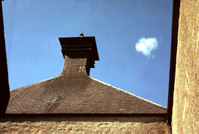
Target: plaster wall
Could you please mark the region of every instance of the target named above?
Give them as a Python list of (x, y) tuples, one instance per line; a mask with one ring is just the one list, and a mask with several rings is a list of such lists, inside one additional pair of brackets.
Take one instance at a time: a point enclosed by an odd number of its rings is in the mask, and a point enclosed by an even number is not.
[(175, 84), (174, 91), (173, 109), (172, 122), (172, 130), (173, 134), (198, 134), (199, 130), (199, 0), (181, 0), (180, 7), (179, 19), (178, 42), (176, 68)]
[(170, 128), (165, 121), (165, 118), (159, 117), (121, 117), (117, 116), (105, 117), (100, 116), (96, 117), (85, 116), (83, 117), (78, 116), (76, 117), (64, 117), (60, 116), (58, 117), (54, 116), (56, 117), (43, 117), (45, 118), (39, 117), (30, 117), (32, 118), (24, 117), (26, 118), (21, 117), (21, 118), (17, 117), (16, 119), (12, 118), (7, 118), (3, 120), (0, 121), (0, 133), (3, 134), (22, 134), (20, 133), (27, 134), (69, 134), (67, 133), (74, 134), (79, 134), (77, 133), (86, 134), (110, 134), (108, 133), (117, 134), (170, 134)]

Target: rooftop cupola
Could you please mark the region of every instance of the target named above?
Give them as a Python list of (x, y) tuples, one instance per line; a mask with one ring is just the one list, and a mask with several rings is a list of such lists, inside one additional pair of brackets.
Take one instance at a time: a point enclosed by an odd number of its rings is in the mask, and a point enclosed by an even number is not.
[(63, 74), (72, 74), (76, 75), (82, 72), (86, 72), (88, 76), (90, 72), (90, 68), (94, 68), (95, 60), (99, 60), (99, 58), (96, 43), (95, 38), (94, 36), (84, 37), (83, 32), (82, 34), (81, 32), (80, 37), (65, 37), (59, 38), (60, 43), (62, 48), (62, 53), (65, 60), (64, 67), (62, 73)]

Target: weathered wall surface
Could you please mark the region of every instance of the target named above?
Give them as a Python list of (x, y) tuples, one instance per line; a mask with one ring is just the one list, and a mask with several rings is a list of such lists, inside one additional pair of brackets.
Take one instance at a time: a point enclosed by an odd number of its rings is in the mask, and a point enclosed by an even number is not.
[[(99, 117), (97, 118), (83, 118), (79, 117), (75, 119), (69, 118), (71, 119), (64, 119), (60, 117), (61, 118), (54, 118), (54, 120), (50, 119), (46, 120), (45, 119), (41, 121), (37, 120), (27, 121), (20, 120), (16, 121), (1, 121), (0, 124), (0, 133), (3, 134), (22, 134), (20, 133), (27, 134), (68, 134), (66, 133), (75, 134), (79, 134), (77, 133), (86, 134), (110, 134), (108, 133), (117, 134), (170, 134), (170, 128), (165, 121), (157, 121), (157, 118), (150, 118), (152, 119), (146, 118), (139, 119), (126, 117), (127, 118), (120, 118), (116, 117), (103, 119)], [(78, 118), (80, 119), (78, 122)], [(150, 121), (152, 122), (147, 122)]]
[(175, 87), (174, 92), (174, 103), (173, 107), (172, 126), (172, 130), (173, 134), (199, 134), (199, 0), (181, 0), (180, 9), (179, 19), (178, 42), (177, 54), (176, 69)]
[(126, 122), (65, 122), (67, 121), (57, 122), (42, 121), (40, 122), (21, 122), (23, 123), (18, 122), (14, 122), (0, 123), (1, 124), (0, 128), (0, 133), (3, 134), (28, 134), (32, 133), (37, 134), (46, 134), (50, 133), (55, 134), (64, 134), (70, 133), (79, 134), (77, 133), (93, 134), (97, 133), (102, 134), (107, 134), (111, 133), (116, 134), (169, 134), (169, 130), (166, 123), (157, 123), (159, 122), (154, 123)]
[(16, 122), (12, 122), (14, 123), (9, 122), (1, 124), (0, 129), (1, 127), (0, 133), (3, 134), (28, 134), (32, 133), (37, 134), (46, 134), (50, 133), (55, 134), (65, 134), (70, 133), (79, 134), (77, 133), (86, 134), (93, 134), (97, 133), (102, 134), (107, 134), (111, 133), (116, 134), (169, 134), (168, 129), (166, 123), (145, 123), (117, 122), (66, 122), (62, 121), (64, 122), (21, 122), (23, 123)]

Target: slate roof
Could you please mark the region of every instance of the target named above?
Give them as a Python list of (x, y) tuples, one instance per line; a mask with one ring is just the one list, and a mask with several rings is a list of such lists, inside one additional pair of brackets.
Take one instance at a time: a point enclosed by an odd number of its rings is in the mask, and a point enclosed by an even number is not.
[[(151, 114), (166, 113), (166, 108), (155, 104), (140, 98), (136, 96), (98, 81), (93, 79), (89, 77), (83, 79), (77, 79), (72, 81), (68, 81), (62, 76), (56, 78), (24, 87), (11, 91), (11, 96), (9, 104), (6, 113), (32, 114), (55, 113), (76, 114), (74, 113), (89, 114), (115, 114), (113, 113), (122, 114)], [(62, 96), (60, 102), (51, 102), (51, 99), (56, 96)]]
[[(20, 88), (10, 91), (11, 96), (6, 113), (15, 114), (43, 114), (47, 113), (49, 114), (53, 113), (72, 114), (159, 114), (166, 113), (166, 108), (163, 107), (143, 99), (122, 90), (109, 85), (89, 77), (86, 73), (78, 72), (79, 74), (77, 78), (75, 74), (63, 71), (62, 74), (54, 78), (41, 82)], [(52, 98), (61, 96), (60, 102), (51, 102)]]
[[(117, 88), (99, 81), (88, 76), (86, 72), (88, 65), (88, 57), (72, 58), (66, 55), (65, 56), (65, 61), (63, 70), (61, 74), (54, 78), (23, 87), (10, 91), (10, 100), (5, 114), (166, 114), (167, 110), (166, 108), (141, 98)], [(55, 102), (50, 101), (55, 97), (61, 97), (59, 102)]]

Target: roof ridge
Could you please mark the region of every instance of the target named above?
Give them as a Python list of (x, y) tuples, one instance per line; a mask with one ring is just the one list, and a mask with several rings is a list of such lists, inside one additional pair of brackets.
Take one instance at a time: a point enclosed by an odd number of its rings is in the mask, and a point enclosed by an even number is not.
[(153, 104), (159, 107), (166, 108), (168, 108), (161, 105), (154, 102), (148, 100), (135, 95), (136, 94), (133, 94), (124, 90), (123, 90), (119, 88), (106, 83), (99, 80), (91, 77), (89, 75), (89, 78), (101, 83), (108, 86), (115, 88), (117, 90), (124, 92), (128, 94), (136, 97), (140, 99)]
[(21, 88), (27, 88), (33, 86), (31, 85), (36, 85), (41, 83), (46, 82), (50, 80), (52, 80), (56, 78), (58, 78), (62, 76), (60, 73), (59, 75), (52, 78), (47, 78), (45, 79), (31, 84), (23, 86), (13, 89), (9, 90), (12, 91), (17, 90)]

